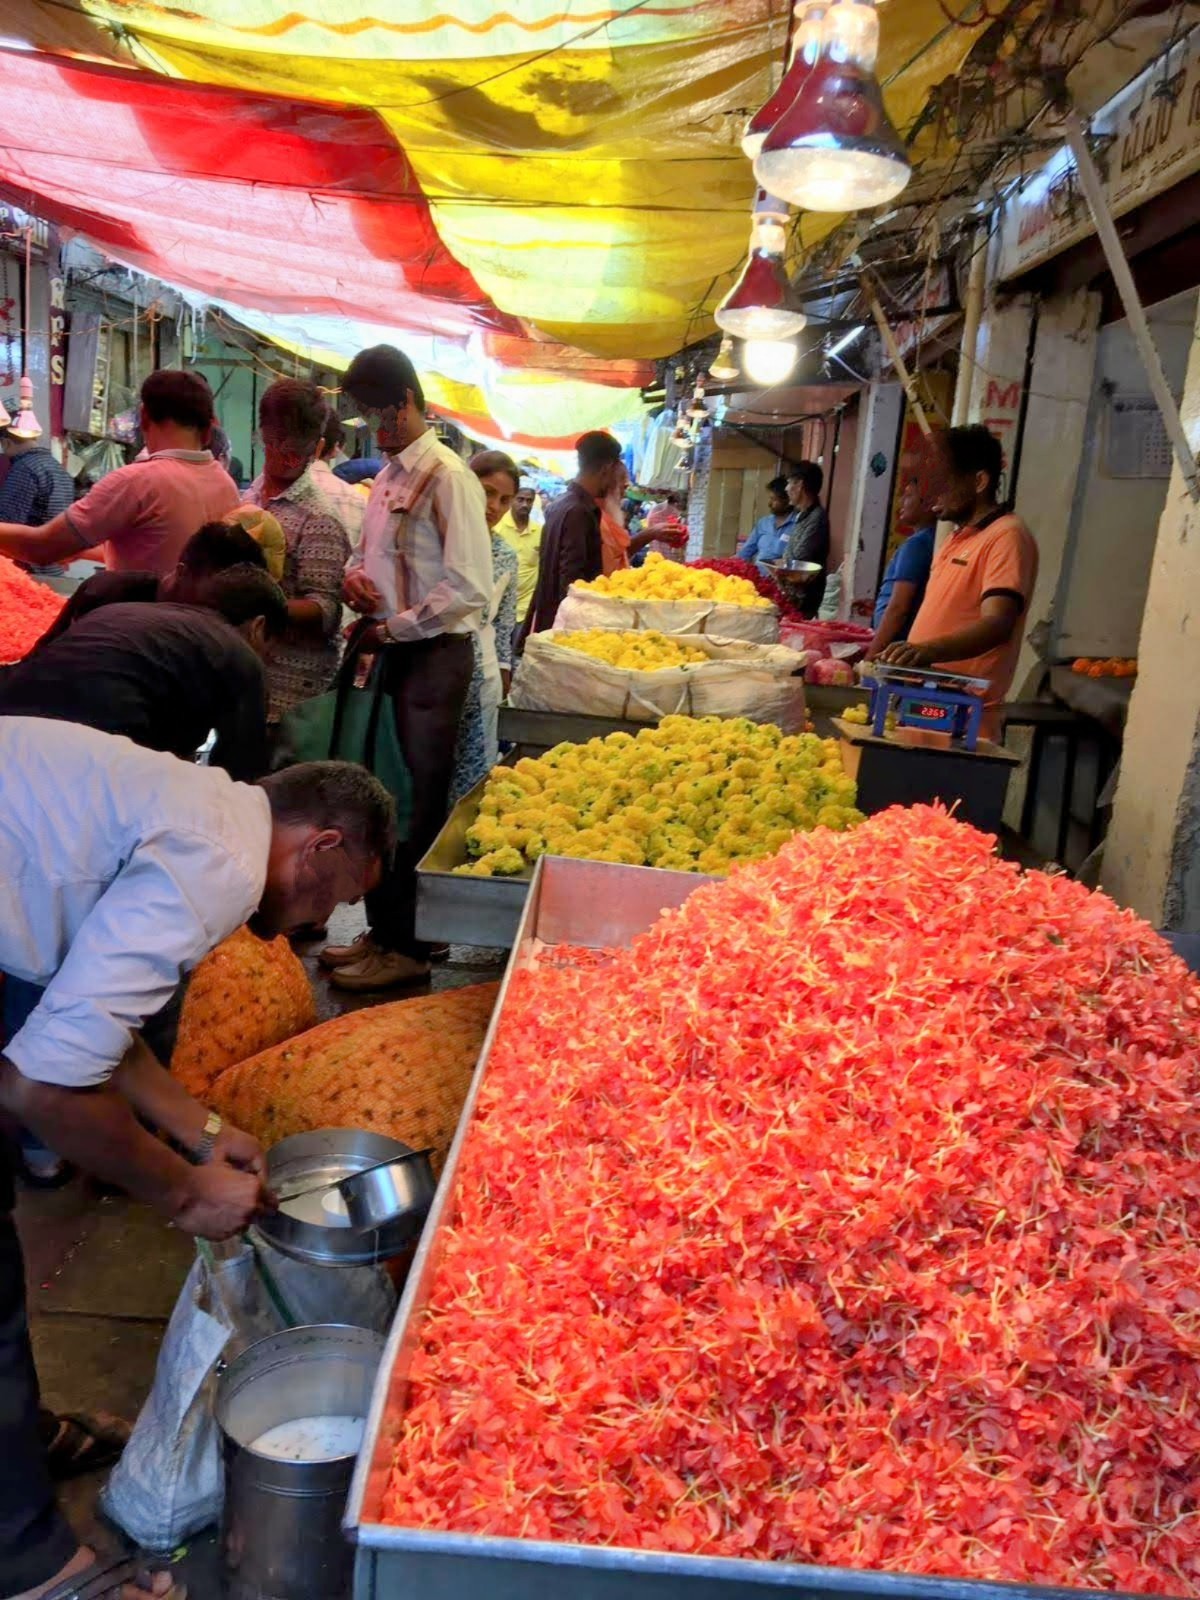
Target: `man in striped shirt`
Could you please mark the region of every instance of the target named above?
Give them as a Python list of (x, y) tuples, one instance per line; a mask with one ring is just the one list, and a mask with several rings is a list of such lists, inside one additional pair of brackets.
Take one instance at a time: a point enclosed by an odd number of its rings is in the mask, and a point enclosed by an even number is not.
[(338, 987), (362, 992), (422, 982), (430, 975), (430, 947), (415, 938), (416, 867), (445, 820), (458, 730), (474, 667), (474, 640), (493, 590), (492, 555), (482, 486), (463, 460), (438, 440), (426, 420), (423, 391), (412, 363), (398, 350), (385, 344), (359, 353), (345, 375), (344, 389), (375, 428), (378, 446), (390, 459), (375, 481), (364, 520), (362, 543), (350, 558), (344, 590), (345, 603), (376, 622), (372, 642), (379, 651), (400, 743), (412, 779), (413, 805), (410, 827), (379, 887), (366, 897), (369, 931), (350, 945), (328, 947), (321, 955)]

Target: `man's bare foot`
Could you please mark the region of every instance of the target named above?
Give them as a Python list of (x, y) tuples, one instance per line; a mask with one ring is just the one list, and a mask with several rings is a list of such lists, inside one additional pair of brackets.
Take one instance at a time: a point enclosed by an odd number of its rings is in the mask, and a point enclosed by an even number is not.
[[(48, 1582), (7, 1598), (10, 1600), (40, 1600), (60, 1586), (71, 1584), (77, 1580), (81, 1585), (87, 1582), (91, 1569), (102, 1570), (106, 1563), (97, 1563), (96, 1553), (86, 1546), (81, 1546), (70, 1560)], [(145, 1582), (131, 1580), (119, 1585), (121, 1600), (165, 1600), (174, 1587), (172, 1575), (168, 1570), (145, 1574)]]

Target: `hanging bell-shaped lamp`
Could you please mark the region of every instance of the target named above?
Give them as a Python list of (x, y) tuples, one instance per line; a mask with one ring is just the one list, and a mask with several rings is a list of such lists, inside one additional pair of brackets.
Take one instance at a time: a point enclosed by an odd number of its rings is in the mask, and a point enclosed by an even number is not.
[(783, 383), (791, 374), (795, 367), (798, 355), (797, 345), (788, 340), (751, 339), (745, 343), (743, 353), (746, 375), (754, 382), (764, 386), (773, 386)]
[(772, 195), (760, 191), (756, 201), (749, 258), (736, 284), (714, 313), (716, 323), (723, 331), (744, 339), (758, 338), (779, 339), (790, 337), (804, 327), (806, 320), (802, 305), (789, 279), (785, 262), (787, 207)]
[(36, 440), (42, 436), (43, 430), (33, 411), (33, 387), (31, 379), (27, 376), (20, 378), (19, 391), (19, 406), (16, 418), (9, 423), (8, 432), (12, 437), (26, 441)]
[(735, 357), (733, 336), (726, 334), (722, 339), (718, 352), (709, 369), (709, 376), (714, 380), (720, 382), (733, 382), (741, 375)]
[(778, 88), (750, 119), (742, 136), (742, 148), (751, 162), (758, 156), (768, 135), (780, 117), (794, 101), (804, 79), (818, 58), (821, 42), (822, 20), (827, 7), (827, 0), (797, 0), (794, 9), (794, 24), (789, 65)]
[(872, 0), (834, 0), (823, 16), (819, 59), (802, 81), (796, 98), (771, 129), (754, 164), (758, 182), (801, 209), (825, 212), (855, 211), (882, 205), (900, 193), (911, 178), (911, 168), (905, 148), (887, 114), (875, 70), (880, 23)]

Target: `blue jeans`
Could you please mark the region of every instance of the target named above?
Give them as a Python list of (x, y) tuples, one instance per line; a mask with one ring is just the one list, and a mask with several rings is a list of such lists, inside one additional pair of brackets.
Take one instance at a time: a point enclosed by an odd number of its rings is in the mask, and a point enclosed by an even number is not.
[[(42, 987), (29, 981), (5, 975), (0, 991), (2, 1006), (0, 1036), (6, 1043), (14, 1037), (37, 1006), (44, 991)], [(53, 1153), (33, 1133), (21, 1127), (18, 1131), (18, 1141), (23, 1154), (28, 1158), (45, 1158)]]

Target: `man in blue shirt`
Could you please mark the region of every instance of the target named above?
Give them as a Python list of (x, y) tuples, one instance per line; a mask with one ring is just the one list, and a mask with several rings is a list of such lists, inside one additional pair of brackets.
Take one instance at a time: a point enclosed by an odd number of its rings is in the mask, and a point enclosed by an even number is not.
[(20, 439), (6, 429), (0, 437), (4, 454), (9, 460), (9, 470), (0, 489), (0, 522), (20, 524), (30, 527), (41, 527), (71, 506), (75, 497), (75, 481), (39, 439)]
[(873, 660), (892, 643), (905, 640), (922, 602), (930, 574), (935, 542), (935, 484), (924, 457), (902, 459), (901, 469), (905, 474), (898, 506), (898, 521), (912, 530), (889, 560), (877, 597), (873, 618), (875, 634), (867, 654), (867, 660)]
[(789, 502), (786, 477), (780, 476), (771, 480), (767, 486), (769, 513), (757, 521), (738, 553), (741, 559), (754, 563), (768, 576), (766, 563), (782, 559), (798, 515)]

